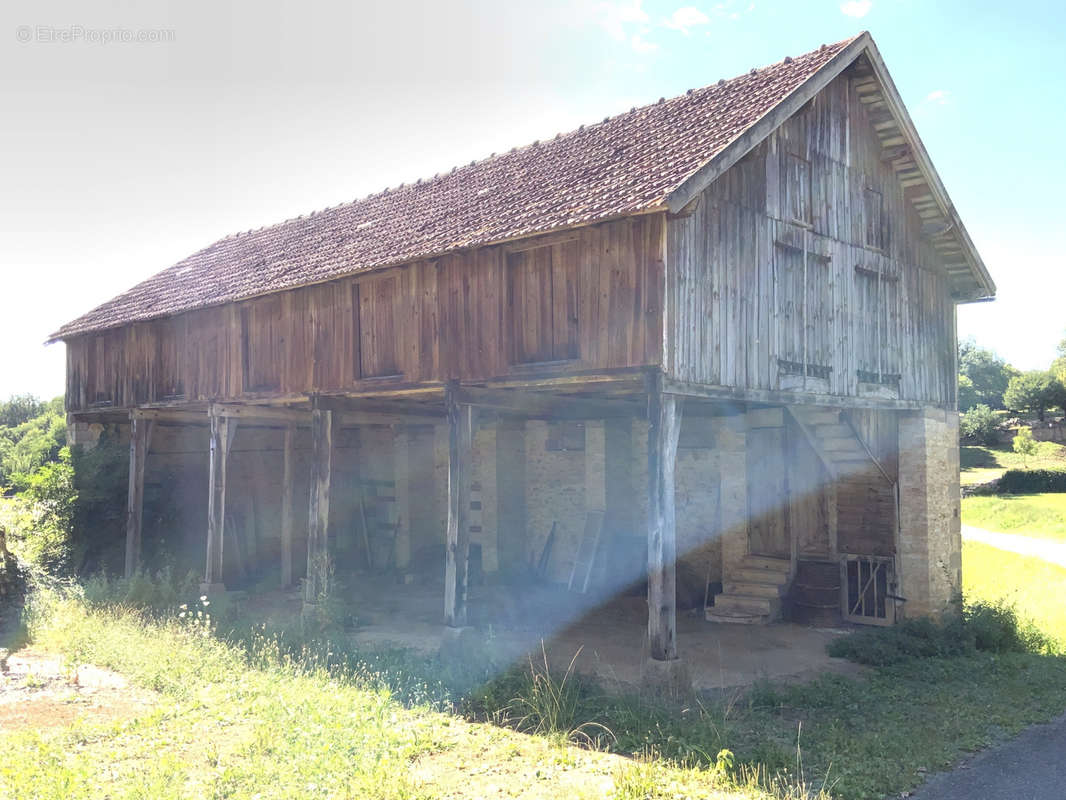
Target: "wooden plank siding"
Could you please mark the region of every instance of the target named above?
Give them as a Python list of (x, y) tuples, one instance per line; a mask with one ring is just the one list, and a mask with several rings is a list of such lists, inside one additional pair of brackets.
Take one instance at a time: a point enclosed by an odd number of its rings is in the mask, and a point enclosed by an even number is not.
[[(450, 379), (475, 381), (526, 373), (537, 366), (567, 372), (662, 364), (665, 215), (653, 214), (599, 224), (561, 236), (548, 236), (420, 261), (340, 280), (79, 337), (68, 340), (67, 400), (70, 411), (164, 403), (248, 399), (322, 392), (362, 391), (421, 383), (438, 384)], [(516, 263), (547, 263), (546, 273), (517, 287), (512, 281)], [(528, 328), (531, 313), (546, 330)], [(539, 342), (543, 335), (552, 343), (547, 350)]]
[(692, 213), (668, 221), (666, 374), (678, 380), (739, 389), (808, 392), (853, 397), (867, 396), (951, 407), (954, 403), (954, 309), (949, 283), (932, 246), (921, 237), (921, 224), (880, 144), (849, 77), (844, 73), (706, 190)]

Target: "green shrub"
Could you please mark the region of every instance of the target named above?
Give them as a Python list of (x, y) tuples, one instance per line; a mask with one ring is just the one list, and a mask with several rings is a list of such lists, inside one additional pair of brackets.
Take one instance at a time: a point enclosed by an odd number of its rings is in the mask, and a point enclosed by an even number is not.
[(73, 547), (72, 540), (74, 506), (76, 495), (73, 484), (73, 470), (69, 449), (63, 448), (58, 462), (45, 465), (30, 476), (27, 486), (14, 502), (14, 513), (10, 531), (11, 544), (21, 558), (51, 574), (66, 574), (71, 571)]
[(1019, 494), (1052, 492), (1057, 493), (1066, 492), (1066, 470), (1050, 469), (1018, 470), (1013, 469), (1005, 472), (998, 482), (996, 491), (1001, 494)]
[(964, 438), (975, 441), (985, 445), (995, 445), (997, 440), (996, 436), (999, 423), (999, 417), (988, 405), (979, 404), (963, 413), (960, 419), (960, 432)]
[(891, 627), (865, 629), (829, 643), (828, 650), (830, 655), (870, 666), (887, 666), (918, 658), (941, 658), (962, 655), (975, 649), (974, 637), (956, 614), (941, 623), (925, 617), (907, 620)]
[(1046, 653), (1055, 651), (1054, 643), (1028, 623), (1019, 619), (1014, 609), (1002, 602), (994, 603), (977, 601), (966, 604), (962, 611), (949, 614), (941, 622), (925, 617), (911, 619), (887, 628), (869, 628), (832, 641), (827, 648), (830, 655), (870, 666), (888, 666), (920, 658), (947, 658), (966, 655), (976, 651), (1029, 653)]
[(981, 601), (968, 604), (964, 611), (964, 624), (974, 637), (976, 650), (1000, 653), (1013, 652), (1052, 653), (1056, 648), (1051, 639), (1036, 629), (1034, 625), (1019, 618), (1014, 607), (1001, 600), (995, 603)]
[(89, 607), (98, 609), (110, 606), (120, 606), (160, 613), (171, 613), (182, 604), (192, 604), (199, 595), (199, 575), (193, 571), (179, 578), (168, 566), (153, 573), (139, 570), (128, 578), (111, 578), (105, 573), (97, 573), (83, 581), (84, 600)]

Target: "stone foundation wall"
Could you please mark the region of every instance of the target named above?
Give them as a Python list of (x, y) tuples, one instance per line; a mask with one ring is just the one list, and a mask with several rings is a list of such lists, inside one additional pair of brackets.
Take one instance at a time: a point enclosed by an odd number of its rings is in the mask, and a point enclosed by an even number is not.
[(958, 413), (936, 409), (904, 413), (899, 417), (900, 535), (898, 562), (901, 595), (907, 599), (903, 609), (904, 616), (940, 615), (949, 608), (953, 598), (961, 588), (961, 537), (958, 432)]

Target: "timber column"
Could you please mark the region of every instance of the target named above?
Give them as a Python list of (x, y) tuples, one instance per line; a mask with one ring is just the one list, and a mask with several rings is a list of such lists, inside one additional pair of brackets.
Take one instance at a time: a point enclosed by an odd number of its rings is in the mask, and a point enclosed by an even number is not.
[(452, 629), (466, 626), (467, 614), (467, 576), (469, 545), (469, 485), (474, 416), (474, 406), (456, 403), (455, 394), (458, 388), (457, 382), (449, 382), (446, 388), (445, 399), (449, 429), (448, 498), (444, 612), (445, 625)]
[(130, 413), (130, 449), (125, 558), (125, 575), (128, 579), (141, 566), (142, 540), (143, 498), (144, 473), (146, 457), (149, 449), (152, 429), (154, 423), (146, 419), (137, 410)]
[(311, 436), (312, 440), (309, 519), (307, 553), (307, 574), (304, 586), (304, 603), (305, 611), (329, 592), (329, 577), (330, 569), (328, 547), (328, 532), (331, 480), (333, 411), (320, 408), (316, 399), (312, 412), (311, 423)]
[(899, 592), (906, 600), (901, 611), (907, 617), (927, 615), (938, 616), (949, 609), (955, 596), (961, 589), (961, 539), (958, 428), (958, 412), (927, 408), (919, 411), (902, 413), (899, 418), (899, 470), (900, 516), (899, 551), (897, 555)]
[(651, 658), (645, 663), (643, 681), (649, 688), (672, 695), (690, 686), (690, 681), (678, 658), (676, 636), (676, 591), (675, 578), (676, 556), (675, 470), (680, 424), (682, 399), (662, 392), (662, 374), (657, 372), (648, 377), (648, 630)]
[(212, 411), (209, 416), (210, 427), (209, 487), (207, 553), (204, 580), (200, 588), (203, 595), (226, 591), (223, 581), (223, 554), (227, 466), (228, 456), (237, 424), (235, 420)]

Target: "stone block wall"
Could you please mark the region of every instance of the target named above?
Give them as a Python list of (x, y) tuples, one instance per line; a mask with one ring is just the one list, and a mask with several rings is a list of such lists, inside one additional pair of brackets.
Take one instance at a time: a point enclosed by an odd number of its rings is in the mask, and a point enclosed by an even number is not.
[(958, 428), (958, 412), (924, 408), (920, 411), (901, 414), (899, 420), (900, 532), (898, 563), (901, 595), (907, 599), (902, 609), (905, 616), (939, 615), (949, 608), (953, 598), (961, 588), (961, 539)]
[(532, 419), (526, 423), (525, 433), (526, 475), (526, 553), (537, 559), (554, 522), (557, 526), (548, 569), (548, 580), (564, 582), (568, 579), (585, 521), (586, 504), (586, 450), (548, 450), (549, 423)]
[(721, 560), (723, 573), (727, 576), (735, 570), (748, 551), (748, 504), (746, 418), (740, 414), (716, 418), (716, 440), (720, 455), (720, 489), (721, 503), (720, 522), (722, 555)]

